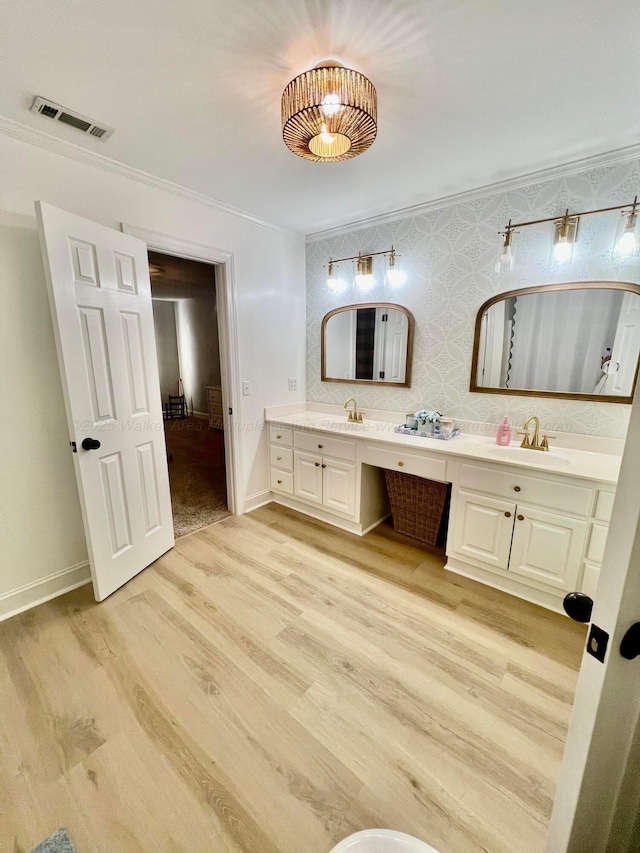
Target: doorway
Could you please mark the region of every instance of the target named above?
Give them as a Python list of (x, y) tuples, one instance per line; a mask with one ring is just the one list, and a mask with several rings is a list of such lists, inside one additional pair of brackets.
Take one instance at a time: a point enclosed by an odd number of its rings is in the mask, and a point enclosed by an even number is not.
[(216, 283), (216, 265), (152, 251), (148, 251), (154, 323), (175, 536), (181, 537), (230, 516), (227, 499), (225, 461), (225, 441)]

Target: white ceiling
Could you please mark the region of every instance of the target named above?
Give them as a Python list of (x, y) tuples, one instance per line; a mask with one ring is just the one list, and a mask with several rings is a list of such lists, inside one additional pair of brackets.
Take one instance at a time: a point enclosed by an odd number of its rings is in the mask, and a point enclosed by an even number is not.
[[(357, 0), (110, 0), (102, 3), (79, 0), (1, 0), (0, 11), (0, 113), (293, 230), (307, 233), (639, 142), (640, 0)], [(367, 153), (344, 163), (320, 164), (304, 161), (288, 151), (281, 139), (280, 96), (289, 79), (330, 56), (368, 75), (378, 90), (379, 136)], [(115, 135), (104, 144), (27, 111), (36, 93), (115, 127)]]

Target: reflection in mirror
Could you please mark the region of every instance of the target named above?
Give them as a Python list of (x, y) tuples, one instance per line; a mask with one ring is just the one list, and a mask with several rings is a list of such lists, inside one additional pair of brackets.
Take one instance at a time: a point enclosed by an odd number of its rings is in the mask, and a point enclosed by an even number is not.
[(476, 324), (471, 390), (501, 393), (567, 397), (575, 396), (619, 402), (631, 402), (637, 374), (640, 349), (640, 285), (609, 282), (577, 282), (511, 291), (494, 298), (480, 308)]
[(322, 381), (361, 383), (372, 383), (401, 386), (410, 386), (411, 358), (414, 322), (411, 313), (399, 305), (385, 303), (369, 303), (365, 304), (345, 306), (326, 315), (322, 323)]

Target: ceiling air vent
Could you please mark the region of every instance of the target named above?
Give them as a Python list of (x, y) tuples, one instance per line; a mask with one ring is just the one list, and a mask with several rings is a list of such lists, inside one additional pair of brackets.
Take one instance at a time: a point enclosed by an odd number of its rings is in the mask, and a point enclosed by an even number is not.
[(31, 112), (45, 116), (49, 118), (71, 126), (85, 133), (105, 142), (114, 132), (114, 128), (95, 122), (94, 120), (66, 108), (56, 103), (37, 96), (30, 108)]

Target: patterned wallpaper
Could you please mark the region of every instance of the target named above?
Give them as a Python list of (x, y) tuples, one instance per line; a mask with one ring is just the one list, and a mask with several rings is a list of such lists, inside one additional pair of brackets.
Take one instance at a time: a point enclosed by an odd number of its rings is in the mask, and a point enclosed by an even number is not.
[[(475, 317), (479, 307), (488, 297), (505, 290), (557, 281), (582, 280), (622, 280), (640, 282), (640, 258), (614, 263), (610, 253), (619, 216), (618, 212), (583, 218), (571, 265), (549, 268), (553, 223), (526, 228), (514, 238), (518, 253), (513, 271), (498, 274), (493, 270), (500, 232), (508, 220), (519, 221), (548, 217), (564, 212), (585, 210), (622, 204), (640, 193), (640, 161), (605, 166), (436, 209), (307, 243), (307, 397), (310, 401), (340, 404), (355, 392), (361, 408), (410, 412), (423, 407), (463, 419), (497, 422), (507, 413), (514, 424), (521, 424), (530, 413), (538, 414), (547, 429), (615, 437), (625, 436), (630, 414), (629, 405), (472, 393), (468, 389)], [(326, 312), (341, 305), (369, 301), (385, 301), (403, 304), (415, 315), (416, 329), (411, 388), (372, 387), (320, 382), (320, 323)], [(352, 288), (350, 263), (339, 268), (349, 282), (347, 290), (337, 295), (326, 287), (326, 265), (330, 256), (341, 257), (387, 249), (394, 244), (408, 280), (398, 288), (384, 287), (382, 263), (376, 269), (376, 285), (365, 294)]]

